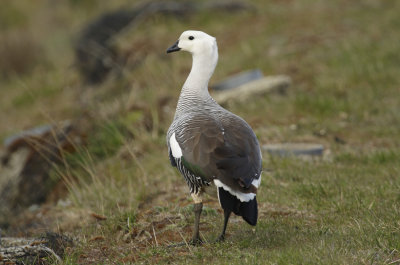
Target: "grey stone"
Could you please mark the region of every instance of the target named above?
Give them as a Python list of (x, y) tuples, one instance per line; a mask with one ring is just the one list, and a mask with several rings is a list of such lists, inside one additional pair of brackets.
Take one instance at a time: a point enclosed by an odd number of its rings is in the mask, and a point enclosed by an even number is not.
[(213, 98), (220, 104), (224, 104), (231, 101), (237, 101), (242, 102), (251, 99), (251, 98), (269, 93), (285, 93), (287, 89), (291, 84), (291, 78), (282, 74), (277, 76), (269, 76), (261, 78), (256, 80), (228, 90), (216, 91), (212, 93)]
[(239, 73), (235, 75), (231, 76), (224, 80), (216, 84), (211, 87), (214, 91), (219, 91), (231, 89), (262, 78), (263, 76), (261, 70), (257, 69), (253, 70), (251, 70)]
[(303, 155), (310, 156), (322, 156), (323, 154), (324, 149), (323, 145), (319, 144), (307, 143), (278, 143), (276, 144), (266, 144), (262, 146), (262, 149), (266, 151), (270, 154), (274, 156), (279, 156), (283, 157), (290, 156), (305, 156)]
[(19, 140), (20, 139), (28, 137), (39, 137), (47, 133), (51, 132), (51, 131), (53, 127), (52, 125), (41, 125), (43, 126), (38, 126), (31, 129), (26, 130), (13, 135), (5, 139), (3, 145), (7, 148), (9, 148), (14, 142)]

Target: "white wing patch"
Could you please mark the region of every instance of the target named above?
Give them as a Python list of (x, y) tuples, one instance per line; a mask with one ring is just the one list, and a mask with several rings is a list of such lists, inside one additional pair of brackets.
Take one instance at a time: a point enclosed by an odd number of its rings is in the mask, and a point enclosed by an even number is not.
[(255, 193), (244, 193), (237, 191), (232, 190), (231, 188), (224, 184), (219, 180), (218, 179), (214, 179), (214, 183), (217, 187), (221, 187), (225, 190), (229, 192), (231, 194), (236, 197), (242, 202), (247, 202), (254, 199), (256, 195)]
[(261, 172), (260, 175), (258, 179), (254, 179), (251, 184), (257, 188), (258, 188), (261, 182)]
[(182, 157), (182, 151), (177, 141), (176, 140), (175, 135), (175, 131), (170, 138), (169, 141), (169, 143), (171, 148), (172, 154), (174, 158), (178, 158)]

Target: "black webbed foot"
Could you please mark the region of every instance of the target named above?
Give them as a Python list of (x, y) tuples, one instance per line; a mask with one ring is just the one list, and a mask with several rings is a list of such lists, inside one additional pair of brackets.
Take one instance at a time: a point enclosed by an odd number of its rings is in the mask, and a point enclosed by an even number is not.
[(215, 243), (218, 243), (226, 241), (225, 240), (225, 236), (226, 235), (222, 234), (220, 236), (219, 235), (215, 241)]
[(200, 237), (196, 237), (198, 238), (192, 238), (188, 243), (193, 246), (198, 246), (203, 244), (204, 242), (204, 240)]

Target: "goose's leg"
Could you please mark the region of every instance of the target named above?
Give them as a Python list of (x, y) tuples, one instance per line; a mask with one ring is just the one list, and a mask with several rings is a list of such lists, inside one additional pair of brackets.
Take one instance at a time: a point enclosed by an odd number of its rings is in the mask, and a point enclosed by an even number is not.
[(204, 242), (203, 241), (200, 237), (199, 232), (199, 230), (200, 218), (203, 206), (201, 195), (200, 191), (198, 194), (192, 193), (191, 195), (195, 203), (194, 206), (193, 210), (195, 215), (194, 226), (193, 236), (190, 243), (193, 245), (198, 245)]
[(188, 242), (183, 242), (175, 244), (170, 245), (167, 247), (179, 247), (184, 246), (188, 243), (192, 245), (199, 245), (203, 243), (203, 241), (200, 236), (199, 231), (200, 218), (203, 206), (201, 195), (201, 190), (198, 194), (192, 193), (191, 195), (195, 203), (194, 202), (194, 207), (193, 209), (195, 216), (194, 226), (193, 235), (192, 239)]
[(231, 212), (230, 210), (224, 209), (224, 224), (222, 232), (219, 237), (218, 237), (216, 241), (219, 242), (221, 242), (225, 240), (225, 234), (228, 222)]
[(202, 243), (202, 239), (200, 238), (199, 231), (200, 216), (202, 211), (203, 204), (202, 202), (200, 203), (195, 203), (194, 206), (194, 212), (195, 216), (194, 227), (193, 236), (190, 243), (194, 245), (200, 244)]

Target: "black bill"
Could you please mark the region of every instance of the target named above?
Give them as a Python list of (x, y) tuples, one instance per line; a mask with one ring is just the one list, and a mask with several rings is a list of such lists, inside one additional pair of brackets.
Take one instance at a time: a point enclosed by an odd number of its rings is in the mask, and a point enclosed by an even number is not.
[(179, 40), (175, 42), (172, 46), (168, 48), (166, 52), (169, 53), (181, 50), (182, 49), (178, 47)]

